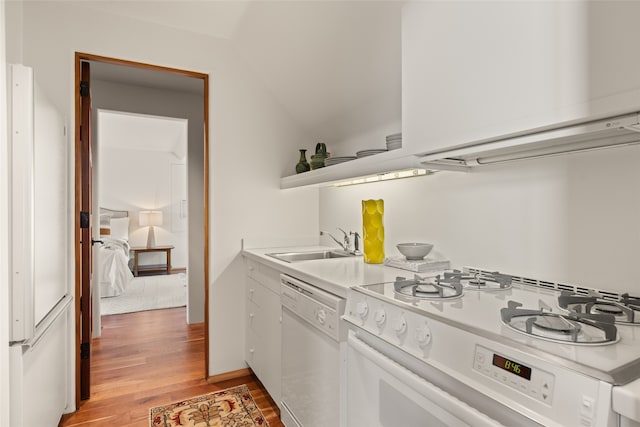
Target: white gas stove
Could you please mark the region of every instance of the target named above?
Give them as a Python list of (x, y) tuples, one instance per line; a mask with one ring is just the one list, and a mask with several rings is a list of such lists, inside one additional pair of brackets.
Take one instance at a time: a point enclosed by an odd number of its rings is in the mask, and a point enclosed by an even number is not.
[[(635, 425), (633, 420), (639, 410), (633, 397), (640, 384), (640, 311), (638, 300), (629, 296), (469, 268), (407, 277), (402, 271), (395, 282), (359, 286), (349, 290), (344, 318), (351, 326), (349, 342), (353, 349), (373, 350), (413, 373), (449, 397), (435, 412), (450, 404), (452, 420), (443, 415), (430, 421), (435, 425), (512, 425), (575, 426), (602, 426)], [(384, 425), (383, 420), (364, 419), (367, 409), (357, 405), (366, 401), (350, 394), (354, 404), (348, 403), (348, 425)], [(363, 366), (367, 362), (350, 348), (349, 362)], [(368, 380), (355, 378), (349, 373), (349, 386)], [(386, 388), (377, 394), (395, 395)], [(416, 413), (417, 419), (425, 419), (423, 414)]]

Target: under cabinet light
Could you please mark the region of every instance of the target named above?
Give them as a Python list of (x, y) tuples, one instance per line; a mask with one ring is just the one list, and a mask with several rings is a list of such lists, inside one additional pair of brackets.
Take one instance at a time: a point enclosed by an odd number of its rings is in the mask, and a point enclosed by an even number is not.
[(435, 172), (430, 170), (414, 168), (405, 170), (395, 171), (378, 174), (354, 179), (338, 182), (333, 185), (336, 187), (354, 185), (368, 183), (407, 178), (429, 175)]

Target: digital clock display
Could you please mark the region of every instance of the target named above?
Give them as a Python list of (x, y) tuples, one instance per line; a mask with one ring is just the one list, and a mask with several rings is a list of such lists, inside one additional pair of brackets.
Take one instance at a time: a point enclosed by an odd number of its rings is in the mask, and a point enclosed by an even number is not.
[(513, 361), (499, 355), (495, 354), (493, 356), (493, 365), (525, 379), (530, 381), (532, 369), (528, 367), (519, 363)]

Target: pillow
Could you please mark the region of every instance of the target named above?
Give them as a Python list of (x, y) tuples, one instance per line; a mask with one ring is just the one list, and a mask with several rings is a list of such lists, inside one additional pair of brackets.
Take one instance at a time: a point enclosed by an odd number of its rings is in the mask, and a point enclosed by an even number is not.
[(111, 219), (113, 215), (113, 213), (109, 212), (101, 212), (99, 216), (100, 220), (100, 223), (101, 227), (108, 227)]
[(115, 238), (123, 239), (128, 241), (129, 233), (129, 217), (123, 218), (112, 218), (110, 221), (110, 237)]

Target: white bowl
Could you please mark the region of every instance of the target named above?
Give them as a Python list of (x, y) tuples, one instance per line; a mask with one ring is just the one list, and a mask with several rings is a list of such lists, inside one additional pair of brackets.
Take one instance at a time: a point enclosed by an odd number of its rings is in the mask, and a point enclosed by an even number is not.
[(402, 243), (397, 245), (398, 250), (405, 256), (407, 260), (422, 260), (433, 248), (433, 244), (425, 243)]

